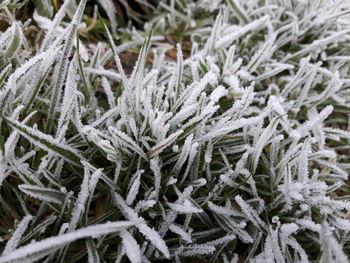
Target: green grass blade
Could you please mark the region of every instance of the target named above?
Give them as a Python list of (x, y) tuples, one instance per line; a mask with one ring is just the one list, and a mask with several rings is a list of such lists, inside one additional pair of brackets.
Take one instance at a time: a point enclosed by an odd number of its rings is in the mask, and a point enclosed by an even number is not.
[(56, 141), (52, 136), (45, 134), (38, 130), (34, 130), (34, 129), (25, 125), (24, 124), (14, 120), (12, 120), (4, 116), (2, 116), (5, 121), (13, 128), (17, 130), (20, 134), (30, 141), (30, 142), (46, 151), (51, 152), (56, 155), (63, 157), (67, 161), (77, 166), (81, 166), (80, 162), (83, 158), (76, 150), (71, 147), (67, 145), (63, 145), (63, 144)]

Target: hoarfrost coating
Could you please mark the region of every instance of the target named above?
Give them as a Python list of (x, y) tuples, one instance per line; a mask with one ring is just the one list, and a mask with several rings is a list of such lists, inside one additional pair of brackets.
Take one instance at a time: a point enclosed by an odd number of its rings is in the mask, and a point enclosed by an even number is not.
[[(153, 262), (166, 259), (176, 262), (199, 259), (212, 262), (331, 262), (348, 262), (350, 240), (349, 236), (350, 106), (350, 92), (348, 44), (350, 40), (350, 16), (348, 0), (310, 1), (237, 0), (159, 1), (136, 1), (139, 9), (125, 1), (99, 0), (96, 7), (89, 1), (64, 1), (59, 8), (57, 1), (41, 0), (31, 4), (35, 9), (25, 22), (19, 18), (28, 11), (21, 1), (8, 0), (0, 3), (1, 30), (0, 39), (0, 193), (0, 228), (3, 233), (0, 262), (62, 262), (68, 258), (73, 262)], [(133, 68), (125, 66), (136, 50), (138, 55)]]

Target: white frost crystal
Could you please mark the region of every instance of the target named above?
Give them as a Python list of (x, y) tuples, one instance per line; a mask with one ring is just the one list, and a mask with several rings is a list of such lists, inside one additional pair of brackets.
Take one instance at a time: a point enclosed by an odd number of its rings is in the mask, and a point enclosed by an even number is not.
[[(105, 262), (185, 262), (199, 259), (206, 262), (292, 263), (297, 262), (348, 262), (350, 221), (349, 183), (350, 101), (349, 55), (350, 25), (349, 0), (306, 1), (295, 0), (211, 0), (123, 1), (101, 0), (66, 0), (52, 6), (50, 1), (5, 1), (0, 3), (0, 82), (0, 224), (2, 245), (0, 263), (21, 262), (63, 262), (68, 261), (96, 263)], [(27, 14), (33, 8), (33, 20), (21, 21), (22, 14)], [(103, 9), (101, 20), (97, 16), (97, 8)], [(138, 50), (139, 55), (134, 63), (133, 55)], [(132, 71), (123, 64), (134, 65)], [(142, 20), (147, 22), (141, 31)]]

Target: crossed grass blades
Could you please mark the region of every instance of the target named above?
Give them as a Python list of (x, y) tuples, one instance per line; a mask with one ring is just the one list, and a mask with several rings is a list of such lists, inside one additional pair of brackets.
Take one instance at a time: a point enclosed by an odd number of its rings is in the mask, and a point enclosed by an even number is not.
[(349, 62), (350, 21), (348, 2), (343, 0), (313, 1), (272, 0), (122, 1), (78, 1), (37, 0), (33, 2), (6, 0), (0, 3), (0, 202), (1, 262), (221, 262), (348, 262), (350, 226), (348, 212), (350, 208), (348, 179), (350, 155), (350, 95)]

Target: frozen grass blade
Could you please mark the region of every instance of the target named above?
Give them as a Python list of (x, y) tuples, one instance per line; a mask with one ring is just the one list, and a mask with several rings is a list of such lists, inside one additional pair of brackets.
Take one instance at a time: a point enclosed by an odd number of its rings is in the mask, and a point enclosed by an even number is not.
[(35, 243), (24, 246), (14, 250), (11, 254), (0, 256), (0, 263), (17, 262), (25, 262), (27, 263), (36, 261), (60, 248), (65, 245), (75, 241), (79, 239), (90, 237), (98, 237), (102, 235), (110, 234), (132, 226), (138, 223), (137, 222), (127, 221), (122, 221), (118, 222), (112, 222), (96, 225), (91, 226), (77, 230), (73, 232), (62, 234), (58, 236), (53, 237), (44, 239)]
[(7, 242), (5, 247), (2, 253), (4, 256), (9, 254), (14, 251), (20, 242), (21, 239), (25, 231), (28, 226), (29, 222), (33, 219), (33, 217), (29, 215), (26, 215), (18, 225), (16, 229), (13, 233), (12, 236), (8, 242)]
[(238, 0), (227, 0), (227, 1), (230, 6), (238, 16), (242, 22), (246, 23), (245, 24), (249, 23), (250, 20), (248, 16), (245, 12), (244, 10), (237, 1)]
[(26, 193), (27, 195), (46, 202), (62, 205), (64, 202), (66, 194), (64, 192), (57, 190), (45, 187), (36, 186), (32, 185), (20, 185), (19, 188), (22, 192)]
[(1, 117), (12, 127), (17, 130), (20, 134), (26, 138), (32, 143), (37, 146), (49, 152), (62, 157), (69, 162), (77, 166), (81, 167), (80, 161), (83, 159), (77, 151), (71, 147), (64, 145), (57, 141), (49, 135), (43, 133), (38, 130), (34, 130), (34, 129), (14, 120), (12, 120), (4, 116)]
[[(51, 98), (51, 102), (49, 112), (49, 114), (52, 118), (56, 110), (56, 107), (59, 103), (61, 97), (61, 93), (67, 73), (68, 63), (69, 62), (68, 58), (72, 52), (73, 46), (74, 38), (76, 34), (77, 27), (83, 15), (83, 11), (84, 11), (87, 0), (82, 0), (80, 3), (71, 23), (67, 30), (67, 36), (66, 41), (61, 58), (59, 64), (59, 69), (57, 77)], [(47, 131), (50, 131), (50, 126), (49, 126)], [(51, 123), (50, 121), (48, 125)]]
[(130, 233), (126, 230), (123, 230), (119, 232), (122, 239), (123, 245), (126, 251), (126, 253), (131, 263), (140, 263), (142, 262), (140, 249), (139, 246), (136, 241)]
[(111, 49), (113, 53), (114, 58), (119, 74), (121, 74), (121, 77), (124, 83), (124, 85), (128, 85), (128, 81), (122, 66), (121, 63), (120, 58), (118, 55), (117, 46), (116, 48), (115, 43), (111, 34), (107, 26), (104, 22), (101, 16), (99, 15), (100, 20), (102, 23), (107, 35), (109, 43), (110, 43)]

